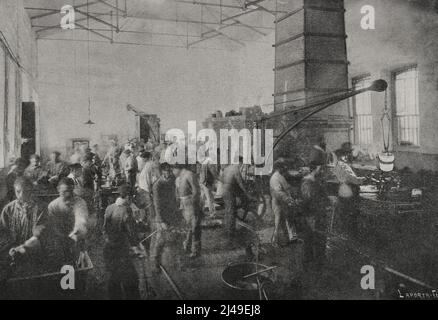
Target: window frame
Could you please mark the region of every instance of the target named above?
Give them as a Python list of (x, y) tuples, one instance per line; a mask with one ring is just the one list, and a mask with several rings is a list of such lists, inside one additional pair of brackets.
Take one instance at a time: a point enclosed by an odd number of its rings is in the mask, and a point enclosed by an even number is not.
[[(419, 91), (420, 85), (419, 81), (420, 75), (418, 67), (418, 64), (411, 64), (400, 68), (392, 70), (391, 74), (392, 90), (392, 115), (393, 119), (392, 124), (393, 128), (393, 141), (395, 141), (397, 146), (401, 147), (412, 148), (420, 148), (421, 146), (420, 136), (421, 131), (420, 114), (420, 100)], [(397, 77), (402, 74), (410, 71), (415, 69), (416, 73), (416, 110), (416, 114), (408, 114), (402, 115), (398, 113), (397, 98)], [(401, 137), (401, 133), (399, 123), (399, 117), (403, 117), (416, 117), (417, 126), (415, 127), (417, 137), (416, 140), (418, 141), (402, 141)]]
[[(369, 103), (369, 110), (370, 110), (369, 114), (360, 114), (360, 116), (366, 116), (371, 118), (370, 131), (371, 131), (370, 136), (370, 141), (367, 141), (365, 144), (360, 141), (360, 128), (358, 123), (358, 119), (359, 115), (357, 111), (357, 96), (352, 97), (352, 106), (354, 126), (354, 143), (358, 145), (363, 148), (369, 148), (373, 143), (374, 128), (372, 108), (372, 99), (371, 92), (367, 92), (370, 98)], [(366, 73), (353, 77), (351, 80), (352, 89), (355, 90), (357, 89), (356, 84), (365, 81), (369, 81), (371, 85), (371, 73)]]

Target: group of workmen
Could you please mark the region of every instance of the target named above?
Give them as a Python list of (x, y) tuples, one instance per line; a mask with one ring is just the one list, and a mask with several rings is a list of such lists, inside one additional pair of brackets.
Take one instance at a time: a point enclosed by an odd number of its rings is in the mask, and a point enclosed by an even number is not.
[[(215, 215), (216, 205), (214, 199), (220, 194), (224, 204), (224, 226), (229, 237), (233, 238), (236, 233), (237, 207), (245, 207), (245, 203), (260, 201), (246, 186), (248, 167), (240, 157), (238, 164), (221, 165), (213, 162), (208, 157), (196, 166), (181, 164), (170, 164), (165, 160), (166, 145), (155, 145), (150, 141), (139, 145), (128, 143), (120, 147), (114, 141), (101, 161), (96, 145), (93, 149), (75, 150), (68, 163), (61, 160), (59, 152), (52, 152), (50, 161), (43, 167), (39, 155), (32, 155), (28, 167), (22, 159), (17, 159), (6, 176), (7, 194), (0, 220), (0, 283), (10, 278), (12, 266), (20, 265), (29, 266), (33, 273), (43, 265), (50, 265), (52, 272), (65, 264), (78, 266), (78, 253), (85, 251), (90, 244), (90, 234), (94, 230), (103, 230), (104, 240), (104, 260), (109, 276), (109, 295), (111, 299), (129, 298), (136, 299), (140, 297), (137, 273), (132, 257), (140, 254), (141, 244), (139, 225), (148, 226), (150, 242), (149, 255), (153, 271), (160, 272), (164, 248), (182, 248), (190, 258), (195, 259), (201, 255), (201, 222), (205, 214)], [(306, 260), (322, 262), (325, 256), (326, 228), (325, 209), (327, 205), (322, 177), (327, 161), (326, 146), (322, 143), (314, 148), (308, 171), (297, 173), (299, 188), (298, 194), (287, 181), (291, 177), (290, 163), (285, 159), (277, 159), (269, 182), (275, 225), (272, 241), (274, 246), (281, 246), (281, 230), (287, 235), (286, 243), (304, 240)], [(99, 212), (95, 196), (104, 182), (117, 187), (117, 198), (104, 212), (102, 229), (93, 224)], [(55, 185), (57, 198), (47, 205), (38, 200), (38, 190), (52, 190)]]

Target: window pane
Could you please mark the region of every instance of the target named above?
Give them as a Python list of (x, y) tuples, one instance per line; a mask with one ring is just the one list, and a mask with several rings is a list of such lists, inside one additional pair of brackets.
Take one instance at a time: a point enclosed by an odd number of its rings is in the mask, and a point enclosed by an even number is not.
[(404, 143), (410, 144), (419, 145), (419, 117), (418, 76), (418, 72), (416, 68), (414, 68), (397, 74), (396, 73), (395, 80), (396, 110), (398, 129), (398, 133), (399, 143), (406, 144)]
[[(371, 107), (371, 96), (370, 92), (367, 92), (357, 95), (353, 98), (353, 103), (355, 111), (355, 121), (356, 143), (363, 147), (369, 146), (372, 142), (373, 131)], [(353, 87), (356, 91), (370, 86), (370, 77), (365, 77), (363, 78), (355, 79), (353, 82)]]
[(397, 80), (396, 83), (396, 89), (395, 87), (396, 93), (396, 103), (397, 113), (398, 115), (405, 114), (406, 107), (405, 106), (405, 96), (404, 81), (402, 80)]

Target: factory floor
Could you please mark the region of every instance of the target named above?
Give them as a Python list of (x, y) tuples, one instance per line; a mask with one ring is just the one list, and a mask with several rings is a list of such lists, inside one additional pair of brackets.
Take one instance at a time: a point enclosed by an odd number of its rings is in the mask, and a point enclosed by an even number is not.
[[(301, 243), (297, 243), (275, 249), (270, 243), (274, 223), (272, 216), (265, 216), (264, 221), (256, 226), (257, 234), (260, 244), (259, 263), (266, 266), (278, 266), (275, 270), (275, 283), (266, 287), (267, 299), (322, 299), (326, 300), (343, 299), (380, 299), (397, 298), (397, 286), (402, 283), (406, 290), (425, 290), (420, 286), (410, 287), (412, 282), (388, 272), (386, 267), (429, 284), (438, 284), (438, 279), (435, 271), (438, 267), (437, 203), (426, 207), (425, 213), (418, 215), (400, 216), (399, 220), (371, 219), (369, 207), (362, 208), (361, 234), (356, 240), (332, 230), (327, 240), (327, 262), (322, 268), (303, 265), (303, 247)], [(213, 224), (202, 229), (202, 256), (191, 261), (183, 252), (178, 253), (181, 258), (176, 264), (175, 259), (163, 259), (163, 265), (183, 298), (188, 300), (205, 299), (260, 299), (258, 290), (250, 292), (230, 288), (223, 282), (222, 273), (229, 264), (248, 261), (244, 244), (254, 242), (255, 236), (244, 228), (239, 227), (240, 238), (230, 242), (220, 225)], [(143, 299), (179, 299), (163, 272), (152, 272), (147, 257), (136, 260)], [(96, 237), (89, 252), (95, 268), (88, 275), (85, 299), (107, 299), (106, 278), (102, 254), (102, 238)], [(375, 290), (365, 290), (361, 288), (361, 268), (366, 265), (375, 265)]]
[[(298, 243), (278, 248), (272, 247), (269, 243), (272, 227), (266, 226), (258, 230), (259, 238), (261, 242), (259, 258), (259, 263), (266, 266), (277, 266), (274, 272), (275, 276), (275, 282), (264, 289), (269, 300), (302, 299), (376, 299), (376, 293), (361, 289), (360, 284), (361, 276), (360, 269), (364, 262), (358, 254), (346, 253), (345, 249), (340, 246), (331, 245), (332, 241), (328, 242), (328, 261), (325, 267), (317, 269), (312, 267), (303, 268), (303, 245)], [(250, 243), (255, 237), (241, 227), (238, 231), (242, 236), (230, 244), (221, 227), (203, 229), (202, 240), (202, 256), (193, 260), (181, 252), (181, 258), (177, 265), (171, 264), (165, 254), (162, 265), (175, 284), (183, 299), (192, 300), (204, 299), (211, 300), (215, 299), (220, 300), (259, 299), (259, 290), (247, 291), (237, 290), (226, 285), (222, 279), (222, 273), (229, 264), (248, 261), (244, 243)], [(177, 295), (163, 272), (156, 272), (151, 269), (147, 258), (135, 260), (139, 275), (141, 292), (144, 299), (158, 300), (165, 299), (179, 299)], [(107, 299), (106, 284), (106, 275), (103, 262), (101, 239), (97, 239), (91, 250), (90, 255), (95, 267), (88, 275), (85, 299)]]

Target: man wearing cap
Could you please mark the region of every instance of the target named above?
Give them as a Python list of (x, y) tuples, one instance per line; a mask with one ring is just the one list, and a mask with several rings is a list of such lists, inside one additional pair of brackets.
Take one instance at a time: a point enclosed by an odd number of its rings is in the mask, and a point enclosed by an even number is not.
[(223, 199), (225, 203), (225, 227), (227, 231), (230, 236), (234, 235), (236, 227), (236, 217), (237, 211), (236, 205), (237, 197), (241, 198), (241, 201), (244, 202), (248, 200), (257, 200), (250, 195), (246, 189), (242, 175), (240, 170), (243, 165), (243, 157), (239, 157), (239, 164), (231, 164), (226, 167), (223, 171), (222, 176), (223, 187), (222, 191)]
[(69, 169), (67, 165), (60, 158), (60, 153), (57, 151), (55, 151), (51, 153), (50, 157), (50, 161), (47, 163), (46, 168), (47, 173), (48, 171), (49, 182), (52, 186), (56, 187), (61, 179), (65, 177), (69, 174)]
[(310, 162), (309, 160), (310, 165), (320, 166), (324, 167), (327, 163), (328, 156), (326, 150), (326, 144), (325, 139), (324, 137), (320, 137), (317, 144), (313, 146), (310, 156)]
[(274, 167), (274, 172), (270, 179), (270, 189), (272, 200), (272, 208), (275, 219), (275, 226), (272, 238), (272, 242), (274, 246), (279, 246), (279, 233), (281, 228), (286, 235), (288, 235), (288, 241), (294, 241), (298, 240), (295, 224), (293, 221), (295, 217), (291, 216), (294, 214), (293, 210), (296, 206), (296, 202), (292, 196), (292, 188), (286, 180), (285, 175), (287, 172), (286, 162), (281, 160), (275, 162)]
[(42, 168), (41, 163), (41, 159), (39, 155), (35, 154), (30, 157), (30, 162), (29, 166), (25, 169), (24, 175), (30, 179), (33, 183), (34, 185), (43, 184), (47, 177), (47, 172)]
[(104, 257), (106, 268), (109, 273), (109, 282), (108, 286), (109, 296), (111, 300), (119, 300), (123, 298), (123, 291), (127, 300), (137, 300), (140, 298), (139, 289), (139, 281), (137, 273), (132, 260), (131, 252), (136, 252), (135, 246), (138, 246), (138, 239), (135, 230), (135, 221), (131, 207), (130, 186), (124, 185), (118, 188), (119, 196), (114, 204), (109, 205), (105, 212), (103, 229), (105, 237)]

